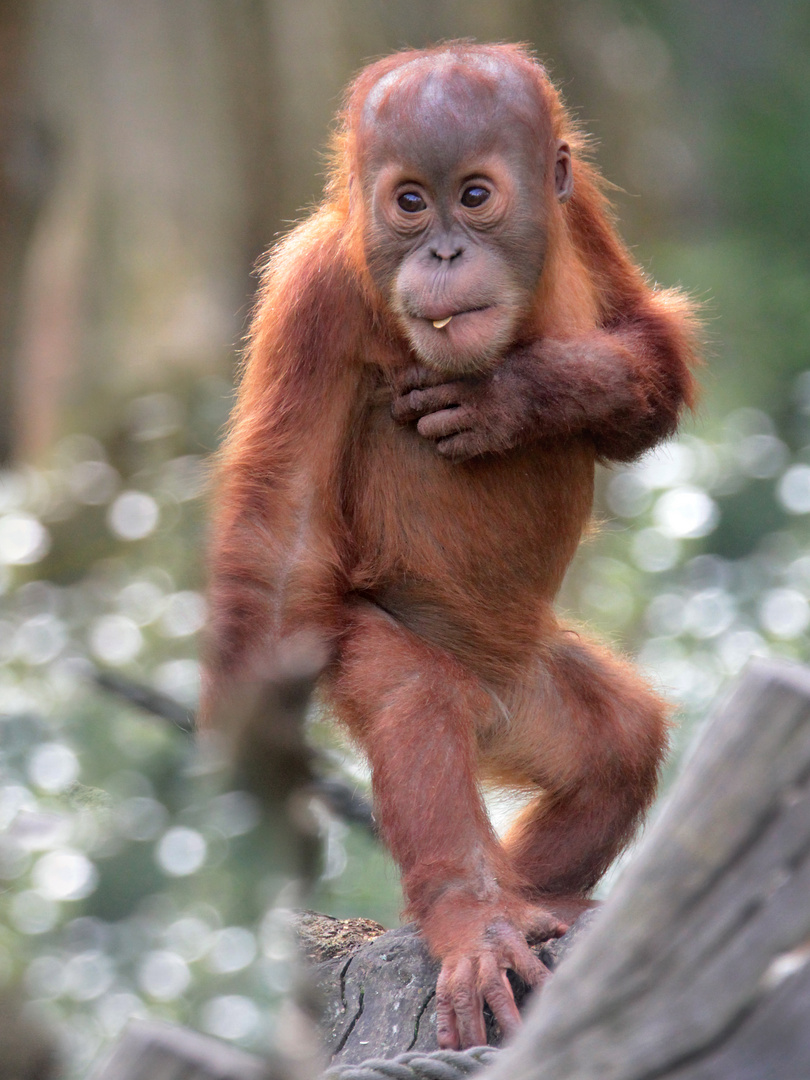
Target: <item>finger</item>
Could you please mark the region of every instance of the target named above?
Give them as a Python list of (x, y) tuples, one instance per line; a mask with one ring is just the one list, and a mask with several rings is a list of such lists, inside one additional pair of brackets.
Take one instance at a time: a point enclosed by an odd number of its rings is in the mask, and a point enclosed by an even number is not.
[(447, 408), (422, 417), (417, 424), (417, 430), (422, 437), (437, 440), (469, 431), (473, 418), (469, 409), (461, 407), (457, 408)]
[(506, 972), (500, 969), (494, 957), (490, 954), (481, 959), (481, 979), (483, 994), (505, 1038), (511, 1037), (521, 1025), (521, 1019)]
[(443, 967), (438, 978), (436, 993), (437, 1017), (437, 1036), (439, 1048), (444, 1049), (457, 1050), (461, 1048), (461, 1044), (449, 986), (450, 977), (447, 967)]
[(511, 925), (502, 923), (492, 928), (497, 931), (498, 950), (501, 968), (507, 967), (514, 971), (526, 984), (533, 987), (544, 981), (549, 972), (545, 966), (529, 947), (523, 933)]
[(526, 929), (526, 936), (533, 941), (540, 941), (563, 936), (569, 930), (569, 925), (559, 919), (551, 912), (540, 909), (535, 909)]
[(515, 972), (529, 987), (535, 988), (543, 984), (550, 974), (549, 970), (532, 951), (524, 945), (518, 949), (506, 949), (508, 967)]
[(454, 463), (460, 463), (480, 455), (486, 450), (478, 433), (471, 431), (467, 431), (439, 440), (436, 449), (441, 456)]
[(437, 386), (421, 389), (415, 389), (394, 399), (392, 403), (392, 416), (399, 422), (409, 422), (439, 410), (456, 406), (460, 403), (457, 384), (449, 383), (444, 383)]
[(418, 364), (412, 364), (403, 370), (395, 374), (394, 379), (396, 390), (399, 395), (405, 395), (413, 390), (436, 385), (444, 381), (441, 373)]
[(453, 1008), (458, 1029), (459, 1038), (462, 1049), (486, 1044), (486, 1030), (483, 1013), (483, 996), (480, 992), (474, 966), (470, 958), (463, 958), (458, 964), (450, 981)]

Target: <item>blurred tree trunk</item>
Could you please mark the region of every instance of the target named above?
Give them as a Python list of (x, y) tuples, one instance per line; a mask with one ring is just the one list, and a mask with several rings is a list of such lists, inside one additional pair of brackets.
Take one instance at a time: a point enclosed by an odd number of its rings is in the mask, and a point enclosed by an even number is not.
[(115, 434), (122, 402), (133, 395), (170, 386), (174, 380), (225, 373), (232, 347), (240, 335), (250, 265), (277, 220), (271, 164), (274, 88), (269, 64), (267, 9), (261, 0), (228, 3), (221, 0), (178, 0), (169, 5), (153, 0), (133, 5), (121, 0), (40, 0), (35, 9), (33, 75), (40, 115), (60, 140), (57, 184), (30, 251), (25, 274), (21, 340), (22, 451), (28, 458), (40, 454), (60, 431), (81, 429), (106, 438)]
[(13, 454), (16, 413), (15, 395), (18, 315), (22, 269), (37, 213), (48, 183), (50, 153), (45, 133), (33, 122), (28, 94), (29, 52), (32, 7), (27, 0), (5, 0), (0, 6), (0, 467), (8, 462)]

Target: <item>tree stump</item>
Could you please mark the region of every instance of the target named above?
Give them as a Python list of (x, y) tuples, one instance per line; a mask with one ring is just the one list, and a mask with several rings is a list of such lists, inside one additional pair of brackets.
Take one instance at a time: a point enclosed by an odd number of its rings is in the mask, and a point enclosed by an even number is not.
[[(296, 929), (305, 954), (313, 961), (318, 993), (323, 1008), (321, 1028), (325, 1049), (332, 1065), (357, 1064), (371, 1057), (389, 1058), (410, 1051), (431, 1052), (437, 1050), (435, 992), (439, 964), (430, 955), (414, 925), (385, 932), (381, 926), (368, 920), (338, 920), (308, 912), (296, 920)], [(589, 911), (579, 919), (563, 938), (543, 943), (534, 950), (545, 964), (553, 971), (596, 914)], [(519, 1008), (529, 1001), (527, 987), (516, 977), (512, 982)], [(501, 1034), (492, 1016), (487, 1016), (488, 1043), (499, 1046)]]

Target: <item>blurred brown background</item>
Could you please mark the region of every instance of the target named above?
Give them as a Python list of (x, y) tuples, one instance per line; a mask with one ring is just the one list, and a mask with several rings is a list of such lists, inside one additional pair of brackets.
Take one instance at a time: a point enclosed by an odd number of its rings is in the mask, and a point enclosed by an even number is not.
[[(253, 287), (250, 272), (259, 253), (320, 194), (322, 152), (343, 85), (362, 62), (396, 48), (456, 37), (528, 41), (545, 61), (597, 142), (603, 170), (624, 192), (619, 198), (623, 229), (644, 260), (674, 245), (654, 266), (655, 273), (717, 299), (727, 287), (707, 246), (733, 233), (750, 243), (762, 229), (778, 244), (781, 221), (809, 152), (791, 139), (807, 113), (807, 6), (787, 0), (764, 6), (749, 0), (695, 4), (497, 0), (383, 2), (372, 0), (147, 0), (4, 0), (0, 16), (0, 456), (40, 462), (61, 434), (83, 430), (108, 442), (143, 417), (125, 406), (133, 397), (166, 389), (188, 397), (190, 380), (218, 420)], [(737, 250), (714, 252), (724, 277)], [(741, 250), (741, 285), (757, 279)], [(806, 209), (795, 208), (791, 229), (806, 227)], [(738, 335), (740, 327), (724, 323), (719, 334)]]

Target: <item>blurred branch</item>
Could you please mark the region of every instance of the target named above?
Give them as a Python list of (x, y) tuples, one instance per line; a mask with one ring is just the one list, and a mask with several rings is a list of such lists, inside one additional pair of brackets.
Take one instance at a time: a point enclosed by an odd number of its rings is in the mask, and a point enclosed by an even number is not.
[[(168, 721), (186, 733), (193, 733), (196, 728), (196, 718), (193, 710), (183, 705), (174, 698), (146, 684), (115, 671), (95, 668), (93, 672), (93, 681), (103, 690), (153, 715)], [(316, 753), (310, 752), (309, 766), (315, 772), (301, 787), (302, 792), (319, 799), (332, 814), (350, 823), (359, 825), (376, 837), (376, 827), (370, 802), (353, 787), (340, 779), (319, 775), (322, 758)]]
[(92, 677), (94, 681), (100, 688), (149, 713), (169, 721), (183, 731), (190, 733), (195, 730), (195, 716), (193, 710), (184, 706), (173, 697), (118, 672), (107, 669), (94, 669)]

